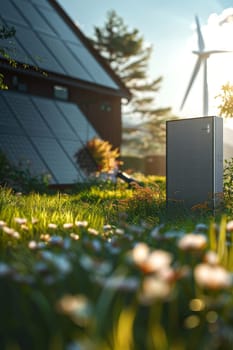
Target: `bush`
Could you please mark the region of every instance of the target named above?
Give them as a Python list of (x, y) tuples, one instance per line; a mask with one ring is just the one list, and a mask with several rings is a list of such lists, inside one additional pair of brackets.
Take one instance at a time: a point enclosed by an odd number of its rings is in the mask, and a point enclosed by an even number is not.
[(225, 201), (227, 207), (228, 203), (232, 202), (233, 196), (233, 158), (232, 158), (228, 160), (225, 160), (225, 163), (223, 177), (224, 196), (224, 199)]
[(120, 155), (118, 149), (113, 149), (113, 146), (107, 141), (102, 140), (98, 138), (94, 138), (88, 141), (85, 147), (81, 149), (75, 154), (76, 160), (78, 164), (84, 172), (85, 171), (88, 175), (95, 173), (107, 173), (115, 170), (119, 163), (118, 159)]

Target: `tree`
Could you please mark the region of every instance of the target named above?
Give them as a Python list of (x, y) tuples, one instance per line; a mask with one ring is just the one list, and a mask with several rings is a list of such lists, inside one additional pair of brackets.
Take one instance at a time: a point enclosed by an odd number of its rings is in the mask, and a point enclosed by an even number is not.
[[(107, 13), (107, 20), (103, 28), (94, 27), (94, 37), (91, 41), (99, 52), (108, 62), (112, 68), (130, 90), (132, 94), (132, 98), (129, 104), (123, 106), (123, 116), (140, 116), (141, 123), (137, 127), (123, 129), (127, 134), (130, 132), (139, 135), (142, 142), (138, 146), (140, 151), (146, 152), (150, 152), (152, 136), (156, 135), (156, 139), (157, 143), (163, 142), (165, 135), (165, 120), (169, 118), (171, 108), (162, 108), (158, 109), (156, 106), (155, 95), (159, 90), (162, 77), (155, 79), (148, 79), (148, 66), (152, 51), (152, 45), (146, 45), (144, 39), (137, 29), (129, 30), (121, 17), (120, 18), (114, 10)], [(133, 137), (127, 143), (132, 143)]]
[(233, 85), (231, 85), (228, 83), (227, 83), (221, 87), (221, 93), (216, 97), (221, 98), (222, 103), (218, 106), (220, 115), (224, 117), (233, 117)]

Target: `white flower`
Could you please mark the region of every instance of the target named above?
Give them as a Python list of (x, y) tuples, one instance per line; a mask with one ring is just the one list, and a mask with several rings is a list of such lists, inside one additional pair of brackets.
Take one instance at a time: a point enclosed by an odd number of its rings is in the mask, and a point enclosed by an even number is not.
[(93, 235), (98, 235), (99, 233), (96, 229), (92, 228), (88, 228), (88, 233), (92, 234)]
[(0, 227), (2, 227), (6, 226), (6, 222), (2, 220), (0, 220)]
[(48, 228), (55, 229), (57, 228), (57, 224), (51, 223), (49, 223), (48, 226)]
[(233, 230), (233, 220), (232, 220), (228, 222), (226, 226), (227, 231), (232, 232)]
[(189, 233), (182, 237), (178, 242), (178, 246), (180, 249), (185, 251), (190, 250), (201, 250), (205, 248), (207, 244), (207, 239), (205, 235), (201, 234), (197, 234)]
[(14, 217), (14, 221), (19, 224), (22, 225), (22, 224), (26, 224), (27, 223), (27, 219), (25, 218), (16, 217), (15, 219)]
[(149, 247), (144, 243), (138, 243), (133, 249), (132, 254), (133, 260), (135, 263), (135, 264), (139, 265), (146, 260), (149, 254)]
[(75, 221), (75, 225), (78, 227), (87, 227), (88, 226), (88, 222), (86, 221)]
[(142, 289), (139, 295), (139, 300), (144, 304), (150, 304), (155, 300), (163, 300), (168, 298), (171, 293), (171, 285), (169, 284), (165, 281), (159, 278), (151, 277), (147, 277), (143, 279)]
[(227, 288), (231, 286), (232, 285), (232, 281), (230, 273), (226, 271), (223, 267), (219, 266), (215, 266), (203, 263), (196, 266), (194, 273), (195, 279), (198, 285), (204, 288), (215, 290)]
[(70, 237), (75, 240), (79, 240), (80, 236), (79, 235), (74, 233), (70, 233)]
[(36, 241), (33, 240), (29, 242), (28, 245), (29, 249), (33, 250), (37, 248), (37, 244)]
[(168, 268), (172, 260), (172, 255), (169, 253), (162, 250), (156, 250), (149, 254), (149, 255), (144, 264), (144, 268), (146, 271), (147, 272), (158, 272)]
[(64, 224), (63, 225), (64, 230), (65, 229), (69, 229), (73, 227), (73, 223), (66, 223)]
[(150, 251), (148, 246), (144, 243), (138, 243), (134, 248), (132, 252), (133, 261), (134, 261), (136, 265), (138, 265), (141, 270), (146, 273), (159, 272), (164, 269), (166, 269), (169, 267), (172, 260), (172, 255), (169, 253), (165, 251), (161, 250), (155, 250), (151, 252)]
[(219, 261), (219, 259), (217, 253), (213, 251), (209, 251), (205, 254), (204, 259), (204, 261), (210, 265), (218, 265)]
[(126, 232), (122, 229), (118, 228), (115, 230), (115, 233), (119, 235), (122, 235)]
[(3, 231), (9, 235), (12, 235), (14, 233), (14, 229), (10, 228), (7, 226), (3, 226)]

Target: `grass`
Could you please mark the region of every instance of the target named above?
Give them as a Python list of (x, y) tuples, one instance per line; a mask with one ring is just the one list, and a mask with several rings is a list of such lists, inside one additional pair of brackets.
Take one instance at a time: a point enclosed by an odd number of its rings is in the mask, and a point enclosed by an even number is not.
[(6, 188), (0, 188), (0, 349), (5, 350), (64, 350), (142, 350), (197, 350), (232, 350), (233, 340), (232, 332), (233, 320), (232, 276), (233, 264), (232, 231), (231, 216), (232, 208), (228, 206), (216, 215), (200, 207), (195, 211), (185, 211), (181, 208), (170, 214), (165, 207), (165, 184), (163, 178), (153, 177), (139, 178), (146, 186), (129, 188), (124, 184), (101, 183), (77, 187), (76, 193), (36, 194), (18, 194)]

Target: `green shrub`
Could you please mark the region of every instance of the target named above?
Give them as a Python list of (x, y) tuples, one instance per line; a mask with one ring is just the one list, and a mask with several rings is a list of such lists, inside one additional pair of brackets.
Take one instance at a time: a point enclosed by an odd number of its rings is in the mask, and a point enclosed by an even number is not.
[(227, 206), (231, 205), (231, 203), (233, 199), (233, 158), (230, 159), (225, 161), (223, 176), (223, 182), (224, 194), (224, 198), (226, 205)]

